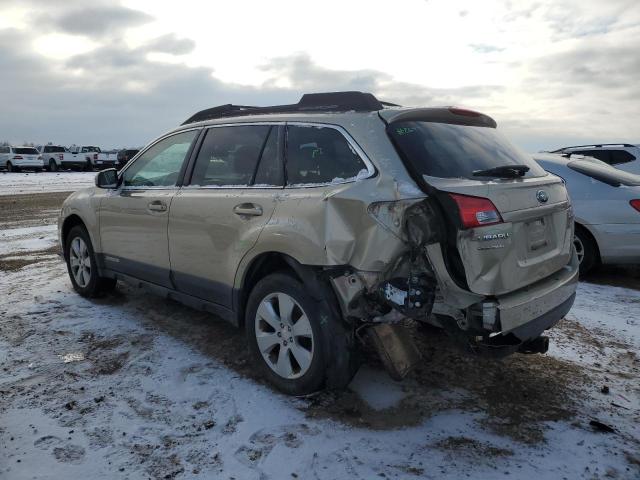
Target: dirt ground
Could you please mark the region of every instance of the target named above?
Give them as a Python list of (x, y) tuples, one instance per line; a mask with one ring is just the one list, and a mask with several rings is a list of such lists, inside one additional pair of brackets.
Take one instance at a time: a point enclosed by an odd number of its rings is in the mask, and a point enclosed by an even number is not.
[[(153, 478), (181, 478), (216, 472), (234, 478), (224, 466), (230, 462), (219, 443), (241, 433), (241, 425), (250, 421), (236, 406), (222, 417), (210, 418), (206, 412), (215, 411), (230, 399), (188, 397), (182, 404), (149, 386), (143, 396), (130, 393), (143, 387), (146, 377), (155, 378), (160, 370), (163, 338), (169, 338), (208, 360), (204, 366), (196, 362), (177, 373), (183, 380), (195, 376), (202, 386), (209, 372), (225, 367), (233, 378), (248, 379), (257, 390), (271, 392), (248, 360), (243, 334), (226, 324), (167, 300), (154, 298), (134, 288), (121, 284), (114, 294), (83, 304), (74, 303), (75, 294), (63, 286), (65, 271), (54, 247), (0, 255), (0, 276), (13, 274), (11, 286), (0, 282), (0, 293), (9, 300), (0, 306), (0, 339), (10, 348), (0, 355), (4, 374), (0, 379), (0, 415), (20, 407), (40, 411), (69, 436), (32, 432), (34, 450), (48, 451), (58, 464), (77, 465), (108, 452), (108, 465), (137, 478), (137, 472)], [(473, 465), (517, 473), (524, 448), (545, 457), (544, 448), (559, 441), (550, 439), (560, 429), (580, 446), (580, 434), (597, 440), (575, 460), (585, 462), (584, 478), (632, 478), (640, 474), (640, 442), (637, 437), (640, 420), (637, 401), (640, 397), (640, 360), (635, 342), (623, 334), (613, 336), (607, 328), (587, 328), (570, 315), (551, 331), (552, 343), (559, 346), (555, 355), (515, 355), (499, 361), (475, 358), (462, 352), (442, 333), (426, 326), (412, 325), (425, 361), (402, 383), (388, 382), (399, 401), (377, 409), (356, 386), (343, 392), (323, 392), (289, 402), (309, 423), (264, 433), (253, 432), (247, 443), (233, 449), (233, 461), (260, 474), (255, 478), (267, 478), (266, 456), (279, 445), (289, 448), (320, 435), (314, 422), (329, 422), (341, 428), (390, 433), (434, 422), (451, 412), (462, 412), (471, 418), (476, 433), (444, 426), (441, 435), (423, 437), (419, 449), (401, 463), (396, 460), (370, 472), (382, 477), (461, 478), (474, 472)], [(65, 193), (0, 196), (0, 230), (53, 224)], [(128, 409), (128, 421), (152, 430), (159, 424), (178, 425), (172, 434), (156, 434), (155, 442), (129, 438), (110, 426), (116, 404)], [(584, 285), (587, 293), (606, 284), (640, 290), (638, 268), (599, 268)], [(353, 477), (368, 478), (362, 458), (348, 452), (338, 461)], [(319, 461), (317, 451), (306, 471), (310, 478), (330, 478), (332, 456)], [(376, 356), (367, 354), (361, 375), (369, 375), (384, 388), (387, 384)], [(105, 322), (122, 323), (111, 315), (114, 310), (139, 322), (130, 332), (105, 327)], [(28, 456), (26, 450), (13, 450), (4, 443), (4, 457), (15, 466), (4, 473), (17, 472), (15, 464)], [(593, 455), (621, 457), (611, 467), (586, 465)], [(0, 440), (11, 442), (20, 434), (15, 427), (0, 424)], [(638, 297), (625, 293), (620, 296), (621, 308), (637, 308)], [(420, 450), (437, 456), (441, 465), (413, 460)], [(615, 434), (602, 433), (591, 421), (597, 420), (614, 428)], [(62, 362), (47, 363), (40, 352), (54, 352)], [(202, 439), (207, 431), (218, 432), (214, 446)], [(23, 292), (33, 274), (39, 275), (33, 292)], [(44, 296), (38, 289), (55, 284), (56, 291)], [(615, 443), (600, 441), (605, 435), (615, 435)], [(72, 440), (82, 432), (87, 444)], [(558, 467), (558, 476), (573, 471)]]

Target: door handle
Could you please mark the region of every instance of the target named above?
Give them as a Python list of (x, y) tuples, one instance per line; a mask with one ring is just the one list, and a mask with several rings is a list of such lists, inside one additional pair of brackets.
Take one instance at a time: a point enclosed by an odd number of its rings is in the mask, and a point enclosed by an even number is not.
[(261, 216), (263, 213), (262, 207), (259, 205), (251, 203), (245, 203), (237, 205), (233, 208), (233, 212), (238, 215), (257, 216)]
[(167, 209), (167, 205), (163, 202), (159, 201), (155, 201), (148, 204), (148, 209), (152, 211), (165, 212)]

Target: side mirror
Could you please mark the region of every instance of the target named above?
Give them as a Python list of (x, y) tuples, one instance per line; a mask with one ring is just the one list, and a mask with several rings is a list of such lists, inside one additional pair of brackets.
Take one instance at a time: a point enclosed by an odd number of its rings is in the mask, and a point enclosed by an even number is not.
[(95, 184), (98, 188), (109, 189), (116, 189), (119, 185), (119, 180), (117, 170), (114, 168), (110, 168), (101, 171), (96, 175), (95, 180)]

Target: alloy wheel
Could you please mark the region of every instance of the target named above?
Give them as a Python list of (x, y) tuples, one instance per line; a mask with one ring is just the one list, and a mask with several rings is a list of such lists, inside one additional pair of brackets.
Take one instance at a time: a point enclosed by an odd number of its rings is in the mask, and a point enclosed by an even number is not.
[(582, 263), (584, 259), (585, 253), (584, 245), (581, 239), (576, 235), (574, 235), (574, 248), (575, 248), (579, 263), (580, 264)]
[(86, 288), (90, 282), (91, 276), (91, 260), (89, 250), (83, 239), (79, 237), (75, 237), (71, 243), (69, 251), (69, 260), (72, 274), (78, 286), (82, 288)]
[(313, 359), (314, 351), (314, 341), (312, 328), (308, 316), (297, 302), (291, 296), (284, 293), (278, 292), (267, 295), (260, 303), (256, 312), (255, 325), (255, 333), (258, 349), (267, 365), (279, 376), (286, 379), (295, 379), (304, 375), (310, 367)]

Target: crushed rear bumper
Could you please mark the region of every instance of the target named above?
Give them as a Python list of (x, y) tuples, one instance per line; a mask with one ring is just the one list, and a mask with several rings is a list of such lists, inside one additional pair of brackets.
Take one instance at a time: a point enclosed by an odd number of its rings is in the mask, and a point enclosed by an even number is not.
[(497, 304), (499, 324), (502, 334), (511, 333), (521, 340), (526, 341), (536, 337), (559, 321), (569, 310), (573, 304), (578, 281), (579, 267), (577, 256), (574, 251), (570, 263), (550, 276), (529, 286), (512, 293), (497, 297)]

